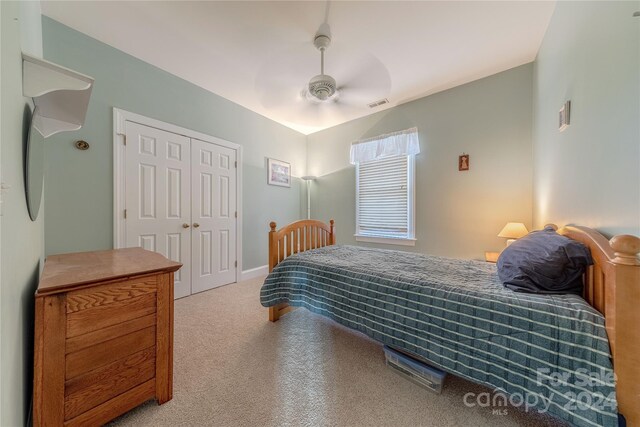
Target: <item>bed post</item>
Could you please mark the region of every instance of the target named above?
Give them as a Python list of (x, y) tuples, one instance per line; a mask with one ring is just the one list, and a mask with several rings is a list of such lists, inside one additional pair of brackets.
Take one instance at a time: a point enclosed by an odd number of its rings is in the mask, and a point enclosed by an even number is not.
[[(276, 229), (277, 225), (275, 221), (270, 222), (269, 243), (269, 273), (271, 272), (277, 263), (278, 243), (276, 237)], [(281, 304), (277, 304), (279, 305), (269, 307), (269, 321), (274, 322), (279, 319), (280, 311), (282, 307), (287, 305)]]
[(269, 273), (271, 272), (277, 263), (277, 241), (275, 237), (277, 224), (274, 221), (270, 222), (269, 243)]
[(616, 379), (616, 392), (619, 412), (625, 417), (628, 426), (640, 426), (640, 260), (638, 256), (640, 252), (640, 238), (629, 235), (619, 235), (612, 238), (609, 243), (615, 254), (615, 258), (611, 261), (613, 265), (615, 281), (615, 332), (613, 354)]
[[(270, 224), (269, 239), (269, 273), (282, 261), (286, 258), (294, 254), (335, 244), (335, 237), (334, 220), (332, 219), (329, 226), (317, 220), (300, 220), (287, 225), (280, 230), (276, 230), (277, 225), (273, 220)], [(275, 306), (269, 307), (269, 320), (274, 323), (281, 316), (294, 309), (286, 303), (282, 303)]]
[(329, 245), (335, 245), (335, 240), (336, 242), (335, 234), (334, 221), (332, 218), (330, 221), (330, 241)]

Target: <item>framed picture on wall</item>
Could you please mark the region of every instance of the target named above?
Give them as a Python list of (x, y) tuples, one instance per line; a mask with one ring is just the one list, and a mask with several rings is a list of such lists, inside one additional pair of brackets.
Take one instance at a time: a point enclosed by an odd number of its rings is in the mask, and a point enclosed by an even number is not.
[(289, 163), (274, 159), (268, 158), (267, 166), (268, 172), (268, 184), (273, 185), (286, 187), (290, 187), (291, 177), (291, 168)]

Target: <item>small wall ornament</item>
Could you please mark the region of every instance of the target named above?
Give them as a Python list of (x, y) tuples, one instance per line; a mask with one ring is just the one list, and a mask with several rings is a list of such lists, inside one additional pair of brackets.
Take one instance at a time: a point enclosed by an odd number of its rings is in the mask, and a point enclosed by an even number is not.
[(470, 158), (469, 154), (463, 153), (463, 154), (459, 156), (458, 167), (459, 167), (459, 171), (467, 171), (469, 170), (469, 166)]
[(558, 128), (560, 132), (564, 131), (570, 124), (571, 100), (565, 102), (559, 112), (559, 119)]

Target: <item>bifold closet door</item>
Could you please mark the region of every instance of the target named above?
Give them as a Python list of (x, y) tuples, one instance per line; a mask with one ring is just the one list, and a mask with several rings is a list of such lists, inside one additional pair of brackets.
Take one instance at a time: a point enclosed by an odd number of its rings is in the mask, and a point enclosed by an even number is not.
[(158, 252), (170, 259), (183, 263), (183, 267), (175, 273), (175, 283), (174, 294), (176, 298), (191, 295), (191, 229), (190, 184), (191, 175), (190, 138), (127, 121), (126, 125), (125, 204), (126, 211), (125, 228), (127, 248), (139, 246), (145, 249)]
[(222, 146), (191, 139), (191, 212), (193, 225), (192, 236), (192, 293), (199, 292), (236, 281), (236, 169), (236, 151)]

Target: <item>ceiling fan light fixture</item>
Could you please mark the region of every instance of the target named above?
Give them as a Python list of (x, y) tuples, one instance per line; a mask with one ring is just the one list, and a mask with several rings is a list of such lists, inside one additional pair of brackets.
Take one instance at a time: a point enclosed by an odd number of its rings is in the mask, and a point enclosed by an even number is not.
[(312, 96), (321, 101), (325, 101), (332, 97), (336, 92), (336, 81), (330, 75), (321, 74), (313, 77), (310, 81), (308, 86), (309, 92)]

